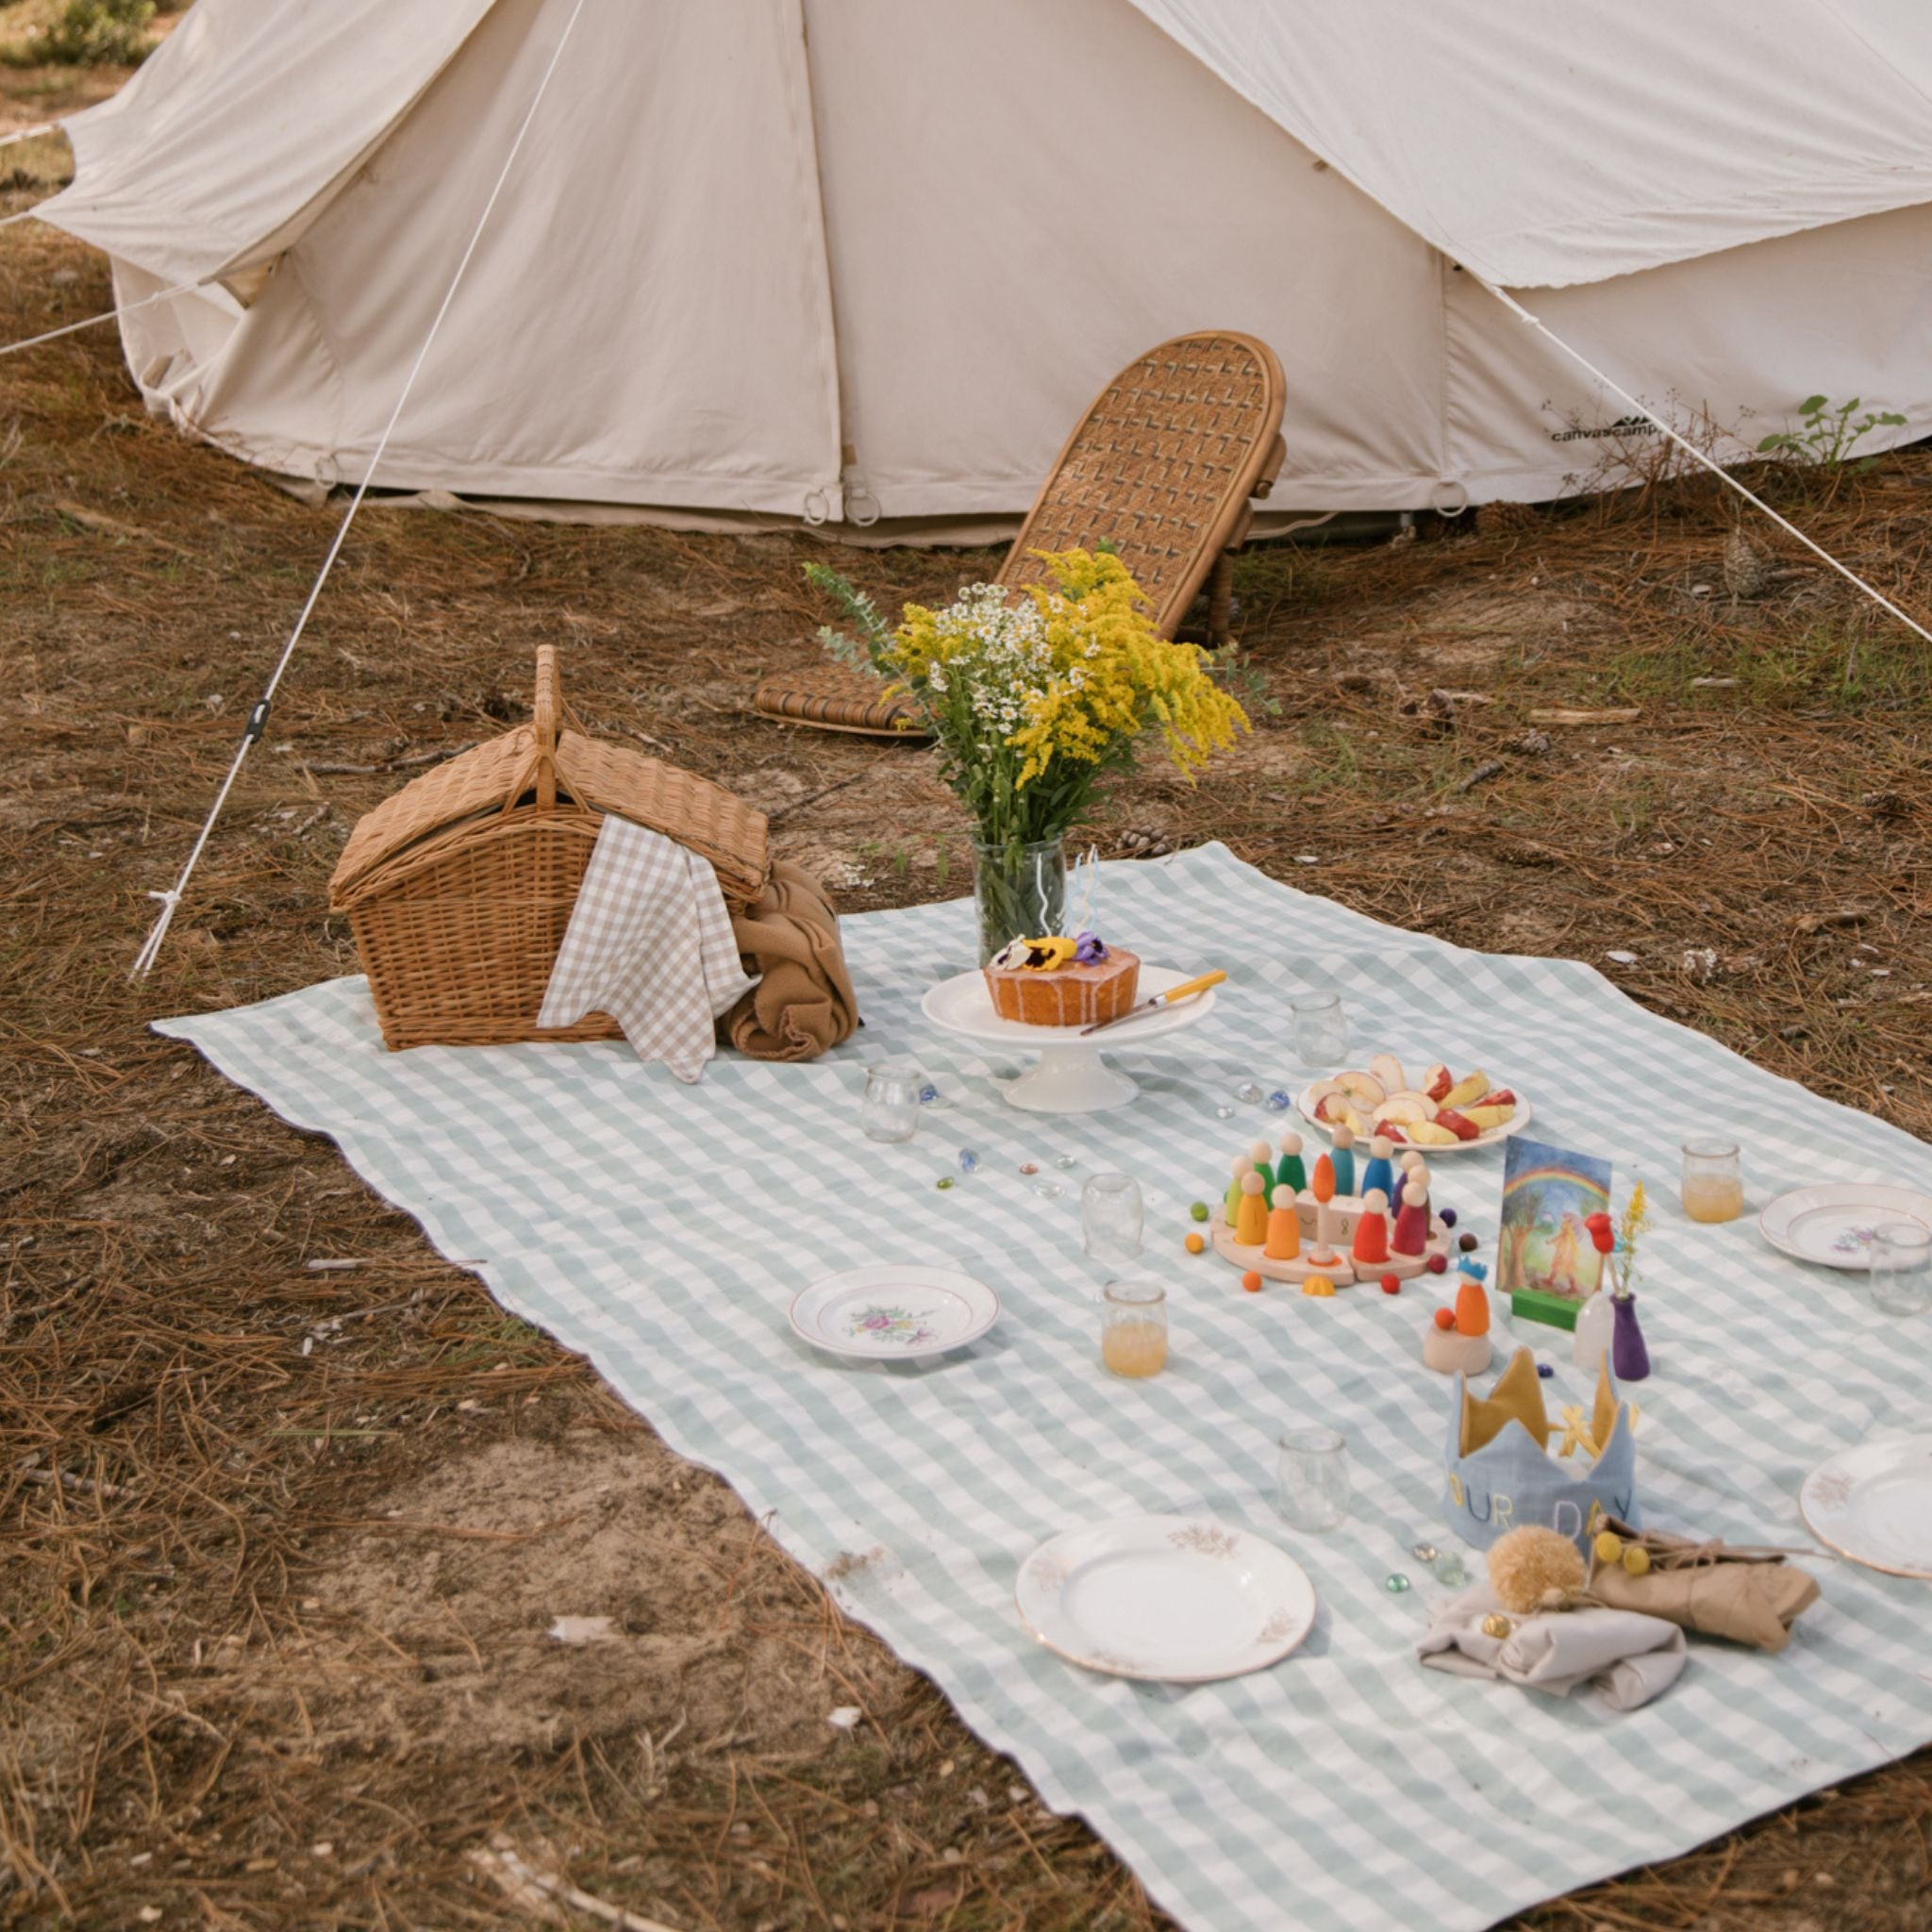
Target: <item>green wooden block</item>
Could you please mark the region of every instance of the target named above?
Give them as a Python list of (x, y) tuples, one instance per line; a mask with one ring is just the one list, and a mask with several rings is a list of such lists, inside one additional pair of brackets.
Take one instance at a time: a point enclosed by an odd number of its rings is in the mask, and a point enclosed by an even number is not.
[(1582, 1303), (1579, 1299), (1533, 1289), (1518, 1289), (1511, 1292), (1510, 1303), (1512, 1315), (1574, 1332)]

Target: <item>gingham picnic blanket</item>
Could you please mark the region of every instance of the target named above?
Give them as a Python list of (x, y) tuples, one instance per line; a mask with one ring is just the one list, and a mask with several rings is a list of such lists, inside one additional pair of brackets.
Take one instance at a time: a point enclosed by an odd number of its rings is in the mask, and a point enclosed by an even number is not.
[[(973, 1727), (1022, 1764), (1051, 1806), (1084, 1814), (1179, 1921), (1217, 1932), (1482, 1926), (1544, 1897), (1699, 1844), (1775, 1806), (1932, 1741), (1932, 1588), (1818, 1557), (1824, 1594), (1779, 1657), (1698, 1641), (1682, 1680), (1653, 1706), (1621, 1718), (1421, 1669), (1412, 1649), (1441, 1591), (1409, 1548), (1451, 1540), (1438, 1511), (1450, 1384), (1421, 1368), (1418, 1336), (1432, 1292), (1246, 1295), (1224, 1264), (1181, 1253), (1190, 1200), (1210, 1198), (1232, 1153), (1276, 1120), (1230, 1097), (1242, 1082), (1294, 1089), (1287, 1000), (1310, 985), (1341, 990), (1358, 1049), (1484, 1068), (1533, 1099), (1538, 1138), (1607, 1156), (1655, 1184), (1642, 1311), (1657, 1374), (1641, 1388), (1640, 1491), (1650, 1522), (1750, 1542), (1807, 1543), (1794, 1500), (1804, 1474), (1846, 1443), (1932, 1424), (1932, 1317), (1906, 1327), (1876, 1313), (1854, 1278), (1785, 1261), (1744, 1224), (1693, 1226), (1672, 1202), (1678, 1140), (1718, 1126), (1743, 1142), (1752, 1203), (1807, 1180), (1881, 1178), (1932, 1190), (1932, 1151), (1635, 1006), (1586, 964), (1473, 954), (1287, 889), (1210, 846), (1162, 861), (1103, 867), (1101, 928), (1157, 964), (1229, 972), (1217, 1009), (1194, 1028), (1117, 1055), (1142, 1091), (1127, 1109), (1052, 1120), (1007, 1108), (995, 1086), (1018, 1062), (934, 1032), (918, 1013), (924, 988), (972, 962), (972, 916), (958, 903), (850, 918), (842, 927), (868, 1028), (808, 1066), (721, 1058), (694, 1089), (611, 1043), (384, 1052), (362, 980), (341, 978), (247, 1008), (162, 1023), (294, 1124), (334, 1135), (358, 1171), (517, 1312), (584, 1353), (678, 1452), (722, 1472), (791, 1552), (821, 1574), (841, 1552), (868, 1556), (831, 1585), (843, 1606), (942, 1687)], [(1058, 1529), (1143, 1511), (1204, 1512), (1282, 1542), (1310, 1573), (1323, 1605), (1310, 1639), (1273, 1670), (1197, 1688), (1152, 1686), (1082, 1673), (1031, 1641), (1012, 1602), (1020, 1560)], [(790, 1297), (823, 1272), (894, 1257), (954, 1262), (996, 1287), (1004, 1314), (981, 1344), (929, 1366), (850, 1364), (815, 1355), (789, 1331)], [(1175, 1354), (1165, 1375), (1124, 1385), (1097, 1366), (1094, 1269), (1079, 1248), (1077, 1182), (1100, 1168), (1137, 1174), (1148, 1197), (1151, 1264), (1171, 1286)], [(1272, 1442), (1289, 1418), (1334, 1422), (1350, 1439), (1357, 1510), (1333, 1537), (1293, 1536), (1272, 1510)], [(914, 1053), (943, 1093), (908, 1143), (881, 1147), (858, 1131), (864, 1061)], [(1436, 1196), (1493, 1242), (1501, 1153), (1438, 1157)], [(1573, 1401), (1583, 1393), (1562, 1335), (1523, 1324)], [(782, 1241), (744, 1204), (744, 1174), (785, 1204)], [(1029, 1159), (1068, 1185), (1048, 1199), (1017, 1168)]]
[(715, 1021), (757, 983), (743, 973), (726, 904), (710, 863), (660, 833), (607, 813), (586, 869), (538, 1016), (539, 1026), (565, 1027), (598, 1010), (616, 1020), (641, 1060), (662, 1060), (683, 1083), (697, 1082), (715, 1047)]

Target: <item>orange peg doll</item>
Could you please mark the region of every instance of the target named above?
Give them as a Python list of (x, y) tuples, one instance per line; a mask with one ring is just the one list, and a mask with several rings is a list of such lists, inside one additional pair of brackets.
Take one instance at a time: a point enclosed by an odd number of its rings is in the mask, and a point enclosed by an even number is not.
[(1274, 1204), (1268, 1216), (1264, 1254), (1269, 1259), (1285, 1260), (1299, 1258), (1301, 1246), (1295, 1190), (1285, 1184), (1278, 1184), (1273, 1196)]
[(1269, 1215), (1262, 1178), (1259, 1174), (1251, 1171), (1241, 1181), (1241, 1195), (1235, 1231), (1235, 1241), (1241, 1245), (1262, 1245), (1266, 1239)]

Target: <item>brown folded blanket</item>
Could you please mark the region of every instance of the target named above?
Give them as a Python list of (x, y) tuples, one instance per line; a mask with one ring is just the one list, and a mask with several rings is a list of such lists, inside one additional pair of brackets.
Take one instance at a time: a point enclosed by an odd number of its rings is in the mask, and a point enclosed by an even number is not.
[(836, 917), (821, 885), (796, 865), (778, 859), (761, 894), (745, 912), (733, 914), (734, 934), (748, 969), (761, 974), (758, 984), (729, 1008), (720, 1023), (720, 1034), (751, 1058), (782, 1061), (809, 1060), (848, 1038), (859, 1022), (856, 997), (839, 938)]
[(1788, 1644), (1790, 1624), (1821, 1593), (1812, 1575), (1784, 1563), (1784, 1552), (1766, 1548), (1737, 1548), (1652, 1530), (1639, 1535), (1612, 1518), (1608, 1527), (1626, 1542), (1641, 1545), (1650, 1556), (1652, 1566), (1644, 1575), (1632, 1576), (1617, 1562), (1592, 1561), (1587, 1595), (1601, 1605), (1663, 1618), (1694, 1633), (1720, 1637), (1776, 1653)]

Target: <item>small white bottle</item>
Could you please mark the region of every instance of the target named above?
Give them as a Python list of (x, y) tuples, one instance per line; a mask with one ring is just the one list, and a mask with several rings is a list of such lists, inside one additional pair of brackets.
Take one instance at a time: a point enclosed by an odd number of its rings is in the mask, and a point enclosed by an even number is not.
[(1592, 1375), (1597, 1374), (1610, 1348), (1615, 1324), (1613, 1295), (1601, 1286), (1578, 1313), (1574, 1333), (1573, 1357), (1576, 1366)]

